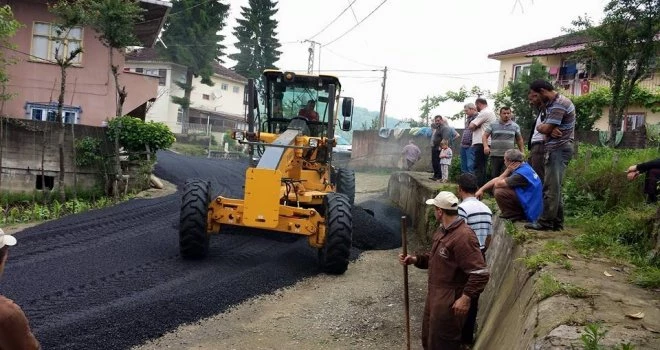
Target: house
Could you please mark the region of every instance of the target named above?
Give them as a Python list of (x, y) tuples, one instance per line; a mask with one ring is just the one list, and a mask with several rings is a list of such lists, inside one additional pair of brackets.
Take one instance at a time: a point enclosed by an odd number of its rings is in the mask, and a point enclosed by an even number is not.
[[(67, 70), (66, 91), (64, 98), (64, 122), (96, 126), (101, 126), (106, 119), (115, 115), (116, 105), (116, 96), (114, 82), (110, 72), (110, 61), (108, 49), (97, 39), (98, 35), (91, 27), (74, 28), (61, 45), (54, 26), (55, 16), (48, 11), (48, 0), (0, 0), (0, 5), (10, 5), (15, 17), (23, 25), (11, 40), (14, 45), (13, 50), (6, 50), (6, 56), (16, 59), (16, 63), (8, 67), (9, 82), (7, 91), (13, 97), (5, 103), (1, 113), (10, 117), (43, 121), (55, 121), (61, 79), (60, 68), (54, 62), (56, 47), (61, 47), (60, 52), (65, 54), (80, 46), (84, 50), (76, 59), (73, 65)], [(119, 83), (127, 88), (128, 96), (122, 108), (125, 114), (146, 109), (147, 102), (156, 98), (158, 79), (150, 76), (138, 74), (121, 74)], [(143, 46), (153, 46), (172, 6), (169, 2), (157, 0), (139, 0), (140, 6), (145, 9), (144, 20), (135, 26), (135, 33)], [(114, 63), (123, 68), (124, 62), (123, 53), (116, 51), (114, 55)]]
[(151, 48), (144, 48), (127, 53), (125, 71), (159, 77), (159, 87), (157, 99), (149, 108), (146, 114), (146, 119), (165, 123), (175, 133), (184, 133), (197, 131), (206, 133), (209, 129), (217, 134), (237, 129), (247, 129), (244, 115), (244, 96), (247, 79), (239, 74), (216, 63), (213, 65), (214, 73), (211, 78), (214, 86), (209, 86), (201, 83), (201, 77), (194, 78), (190, 100), (189, 123), (182, 121), (182, 111), (179, 105), (172, 102), (172, 97), (183, 97), (184, 93), (183, 89), (176, 82), (184, 82), (186, 78), (186, 67), (170, 62), (159, 57), (156, 50)]
[[(597, 73), (590, 69), (589, 65), (575, 61), (572, 56), (576, 52), (585, 48), (586, 44), (590, 42), (589, 36), (578, 34), (565, 35), (532, 43), (490, 54), (488, 58), (500, 61), (500, 74), (498, 84), (498, 91), (502, 90), (508, 82), (527, 72), (533, 60), (536, 59), (547, 68), (555, 85), (561, 87), (566, 93), (578, 96), (588, 93), (597, 87), (610, 85)], [(660, 113), (655, 113), (640, 106), (632, 106), (628, 108), (625, 114), (622, 125), (622, 131), (629, 131), (634, 130), (646, 124), (655, 124), (660, 123)], [(650, 77), (640, 82), (638, 86), (651, 90), (657, 89), (660, 85), (660, 72), (657, 72)], [(608, 109), (604, 108), (602, 116), (594, 125), (595, 129), (608, 131)]]

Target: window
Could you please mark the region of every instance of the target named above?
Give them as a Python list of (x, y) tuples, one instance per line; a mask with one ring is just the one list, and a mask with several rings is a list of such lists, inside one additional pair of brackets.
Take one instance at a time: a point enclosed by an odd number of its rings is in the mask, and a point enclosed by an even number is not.
[(622, 131), (631, 131), (639, 128), (645, 124), (645, 113), (641, 113), (631, 113), (624, 115), (622, 126)]
[[(28, 115), (33, 120), (55, 122), (57, 118), (57, 104), (28, 103), (26, 107)], [(63, 109), (63, 122), (67, 124), (80, 124), (80, 116), (81, 110), (79, 107), (65, 106)]]
[(177, 123), (181, 123), (183, 118), (183, 112), (182, 108), (178, 108), (177, 113)]
[(159, 86), (165, 86), (167, 82), (167, 69), (160, 69), (158, 70), (159, 82)]
[[(75, 50), (82, 47), (83, 29), (80, 27), (74, 27), (67, 33), (60, 33), (57, 26), (49, 23), (35, 22), (33, 26), (31, 54), (38, 59), (49, 61), (55, 61), (57, 51), (57, 57), (67, 57)], [(80, 64), (82, 61), (82, 53), (79, 53), (72, 62), (74, 64)]]
[(144, 74), (147, 75), (154, 76), (158, 76), (159, 72), (158, 73), (158, 69), (153, 69), (147, 68), (144, 70)]
[(233, 86), (233, 93), (240, 93), (240, 87), (238, 86)]
[(210, 100), (210, 95), (206, 94), (202, 94), (202, 99), (205, 100)]
[(135, 68), (135, 72), (138, 73), (143, 73), (144, 69), (142, 68)]
[(513, 80), (516, 80), (525, 75), (529, 74), (531, 64), (527, 63), (529, 64), (522, 64), (514, 65), (513, 68)]
[(221, 85), (221, 89), (226, 91), (227, 89), (228, 91), (228, 84), (224, 83)]

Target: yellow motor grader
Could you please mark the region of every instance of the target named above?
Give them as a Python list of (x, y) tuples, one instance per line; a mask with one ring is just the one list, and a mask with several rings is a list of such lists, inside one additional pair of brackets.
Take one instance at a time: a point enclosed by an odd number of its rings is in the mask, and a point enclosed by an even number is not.
[(248, 146), (251, 162), (246, 172), (243, 199), (221, 197), (211, 198), (209, 181), (197, 179), (188, 181), (184, 188), (180, 219), (180, 251), (183, 258), (200, 259), (208, 254), (210, 236), (221, 232), (222, 228), (230, 225), (269, 230), (287, 234), (306, 236), (309, 244), (318, 250), (320, 267), (325, 273), (342, 274), (347, 269), (352, 239), (352, 218), (351, 209), (355, 194), (355, 175), (352, 170), (332, 167), (332, 158), (336, 126), (345, 131), (351, 130), (353, 99), (344, 96), (341, 107), (341, 123), (336, 116), (339, 111), (340, 82), (337, 77), (326, 75), (306, 75), (267, 69), (263, 74), (262, 85), (264, 112), (259, 111), (255, 82), (249, 79), (246, 93), (248, 130), (235, 130), (231, 136), (240, 143)]

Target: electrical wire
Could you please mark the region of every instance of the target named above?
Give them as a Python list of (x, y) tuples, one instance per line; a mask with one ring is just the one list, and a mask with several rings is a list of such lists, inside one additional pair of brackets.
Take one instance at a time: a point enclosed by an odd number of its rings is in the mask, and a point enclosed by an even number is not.
[(339, 40), (349, 33), (357, 27), (367, 19), (381, 7), (389, 0), (383, 0), (380, 4), (365, 17), (347, 31), (342, 34), (338, 37), (327, 43), (321, 46), (323, 47), (328, 46)]
[(354, 0), (345, 8), (329, 23), (318, 32), (306, 40), (311, 40), (313, 39), (322, 33), (329, 27), (339, 19), (347, 10), (351, 8), (351, 6), (358, 0)]
[(344, 56), (337, 53), (328, 48), (325, 49), (337, 57), (338, 57), (357, 64), (360, 65), (368, 67), (380, 68), (381, 66), (370, 64), (363, 63)]

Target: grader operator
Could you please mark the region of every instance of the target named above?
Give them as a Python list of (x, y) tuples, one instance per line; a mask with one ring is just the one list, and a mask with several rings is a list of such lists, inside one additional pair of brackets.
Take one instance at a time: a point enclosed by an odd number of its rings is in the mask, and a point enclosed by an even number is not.
[(341, 85), (336, 77), (325, 75), (305, 75), (266, 69), (262, 80), (265, 111), (260, 113), (254, 81), (249, 79), (246, 95), (248, 131), (233, 131), (234, 139), (249, 146), (251, 163), (246, 172), (243, 199), (221, 197), (211, 198), (209, 182), (201, 179), (190, 180), (185, 184), (180, 217), (180, 251), (183, 258), (204, 258), (208, 253), (210, 236), (221, 232), (222, 228), (231, 225), (269, 230), (287, 234), (306, 236), (310, 246), (318, 249), (319, 263), (322, 270), (332, 274), (342, 274), (347, 269), (352, 239), (352, 218), (351, 209), (355, 194), (355, 176), (352, 170), (333, 167), (332, 150), (336, 143), (334, 136), (336, 125), (345, 131), (351, 130), (353, 99), (345, 97), (341, 107), (342, 120), (336, 117)]

